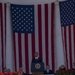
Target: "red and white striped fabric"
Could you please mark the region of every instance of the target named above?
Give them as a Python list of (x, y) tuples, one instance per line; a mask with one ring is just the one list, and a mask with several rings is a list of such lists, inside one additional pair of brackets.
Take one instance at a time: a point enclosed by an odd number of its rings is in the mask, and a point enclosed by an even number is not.
[(39, 52), (39, 55), (42, 59), (46, 66), (47, 65), (49, 64), (53, 71), (55, 67), (54, 52), (54, 3), (51, 4), (43, 4), (35, 5), (35, 10), (34, 8), (35, 12), (35, 16), (36, 14), (35, 19), (35, 33), (33, 34), (13, 33), (14, 49), (14, 58), (15, 70), (18, 70), (20, 66), (21, 67), (22, 67), (25, 72), (27, 73), (31, 73), (31, 61), (34, 56), (34, 52), (36, 51)]
[(0, 3), (0, 71), (2, 71), (2, 68), (5, 67), (5, 44), (6, 32), (6, 4), (4, 4)]
[(72, 25), (68, 26), (62, 27), (63, 35), (63, 39), (64, 47), (65, 57), (66, 67), (69, 69), (71, 69), (73, 64), (74, 61), (75, 63), (75, 25)]

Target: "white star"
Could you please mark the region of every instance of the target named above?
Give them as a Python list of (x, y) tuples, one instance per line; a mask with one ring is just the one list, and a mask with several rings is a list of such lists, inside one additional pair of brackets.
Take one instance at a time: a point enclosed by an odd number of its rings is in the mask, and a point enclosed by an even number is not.
[(20, 9), (19, 12), (21, 11)]
[(23, 25), (22, 26), (23, 28)]
[(23, 14), (23, 12), (20, 13)]
[(17, 28), (16, 25), (15, 28)]
[(24, 11), (25, 13), (25, 10)]
[(26, 14), (28, 14), (27, 11)]
[(17, 7), (17, 9), (18, 9), (18, 8)]
[(14, 18), (14, 15), (13, 16)]
[(29, 25), (31, 24), (29, 23), (28, 23)]
[(30, 26), (33, 27), (33, 25)]
[(31, 23), (33, 22), (32, 20)]
[(22, 22), (23, 22), (23, 21), (22, 20)]
[(21, 20), (21, 18), (18, 19)]
[(24, 16), (20, 17), (23, 18), (23, 17)]
[(32, 12), (31, 13), (32, 15)]
[(14, 12), (15, 11), (11, 12), (14, 13)]
[(25, 27), (24, 28), (25, 30)]
[(19, 22), (18, 19), (17, 22)]
[(18, 15), (21, 16), (21, 14)]
[(29, 28), (30, 30), (30, 27)]
[(25, 26), (28, 27), (28, 25)]
[(21, 25), (19, 28), (21, 29)]
[(30, 30), (33, 31), (33, 29)]
[(18, 27), (17, 30), (19, 30)]
[(14, 7), (11, 8), (14, 9)]
[(28, 18), (27, 16), (26, 18)]
[(28, 20), (30, 20), (29, 18)]
[(28, 16), (30, 16), (29, 14)]
[(13, 21), (14, 23), (14, 20)]
[(20, 9), (23, 10), (23, 8)]
[(33, 18), (32, 16), (31, 18)]
[(25, 17), (25, 14), (24, 15)]
[(17, 13), (18, 15), (18, 12)]
[(28, 10), (28, 8), (25, 9)]
[(15, 16), (17, 15), (15, 14), (14, 14)]
[(28, 31), (28, 29), (25, 30)]
[(29, 9), (32, 10), (32, 8)]
[(18, 16), (17, 17), (18, 19)]
[(16, 21), (15, 24), (17, 24)]
[(30, 10), (27, 11), (30, 12)]
[(15, 8), (14, 11), (16, 11)]
[(21, 24), (21, 22), (18, 23)]
[(26, 23), (28, 22), (27, 20)]

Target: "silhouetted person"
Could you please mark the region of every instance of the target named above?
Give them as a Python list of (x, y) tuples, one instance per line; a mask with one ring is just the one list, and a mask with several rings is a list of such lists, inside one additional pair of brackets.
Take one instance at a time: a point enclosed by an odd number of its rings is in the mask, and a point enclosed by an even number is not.
[(72, 70), (74, 70), (75, 72), (75, 63), (74, 61)]
[(44, 74), (54, 74), (54, 73), (51, 69), (50, 71), (50, 66), (48, 64), (46, 67), (46, 71), (45, 69)]
[(63, 65), (62, 64), (59, 68), (59, 70), (66, 70), (66, 67)]
[(18, 75), (25, 75), (27, 74), (23, 72), (22, 68), (19, 68)]
[(32, 63), (35, 63), (42, 62), (42, 59), (38, 56), (38, 52), (37, 53), (36, 51), (34, 56), (36, 56), (32, 59)]

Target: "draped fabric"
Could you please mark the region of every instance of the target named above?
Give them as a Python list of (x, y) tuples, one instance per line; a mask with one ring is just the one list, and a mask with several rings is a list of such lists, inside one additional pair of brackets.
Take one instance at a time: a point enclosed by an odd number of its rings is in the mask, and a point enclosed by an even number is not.
[(68, 1), (64, 2), (66, 1), (62, 2), (59, 3), (60, 9), (60, 16), (62, 28), (62, 34), (64, 47), (65, 57), (66, 67), (69, 69), (73, 68), (72, 67), (72, 65), (75, 61), (75, 16), (74, 18), (75, 14), (74, 11), (75, 13), (75, 0), (70, 0)]
[[(56, 50), (55, 46), (55, 37), (56, 39), (55, 35), (56, 32), (54, 32), (55, 26), (54, 22), (55, 18), (55, 8), (54, 3), (50, 4), (39, 4), (33, 5), (34, 7), (34, 32), (32, 33), (18, 33), (13, 31), (13, 22), (12, 23), (10, 21), (15, 21), (15, 25), (19, 26), (17, 25), (18, 23), (16, 22), (22, 23), (21, 25), (25, 23), (26, 22), (28, 21), (24, 21), (24, 23), (21, 22), (23, 22), (22, 20), (18, 21), (14, 20), (19, 18), (18, 17), (17, 15), (15, 19), (14, 16), (19, 13), (17, 12), (15, 12), (15, 13), (13, 11), (16, 11), (20, 8), (21, 5), (19, 5), (19, 8), (17, 7), (18, 8), (14, 7), (16, 8), (12, 11), (11, 9), (11, 15), (7, 14), (10, 16), (11, 20), (9, 21), (7, 21), (11, 23), (10, 27), (11, 27), (10, 30), (11, 28), (12, 33), (10, 34), (14, 35), (12, 37), (12, 42), (13, 40), (12, 45), (13, 59), (9, 60), (9, 58), (8, 58), (10, 54), (8, 54), (10, 50), (10, 45), (8, 42), (8, 47), (5, 46), (7, 46), (6, 44), (6, 26), (7, 28), (6, 24), (6, 4), (1, 4), (0, 2), (0, 71), (1, 71), (3, 70), (1, 69), (7, 65), (8, 68), (9, 64), (9, 61), (13, 60), (12, 64), (14, 67), (14, 71), (20, 70), (18, 69), (21, 67), (22, 67), (24, 72), (29, 73), (31, 73), (31, 61), (34, 56), (34, 52), (38, 52), (39, 53), (39, 57), (41, 57), (45, 65), (46, 67), (46, 65), (50, 65), (50, 67), (54, 72), (55, 70), (55, 66), (59, 65), (60, 63), (58, 62), (57, 64), (56, 62), (59, 58), (62, 62), (61, 55), (59, 56), (60, 52), (56, 52), (60, 50)], [(63, 57), (65, 60), (66, 65), (67, 69), (71, 69), (72, 67), (72, 63), (75, 62), (75, 26), (74, 24), (69, 26), (64, 26), (62, 27), (61, 25), (62, 30), (60, 29), (57, 29), (62, 31), (61, 35), (62, 35), (61, 38), (63, 41), (64, 55)], [(20, 16), (19, 20), (20, 18), (21, 20), (24, 15), (23, 12), (19, 14)], [(56, 53), (59, 57), (58, 58), (55, 57)], [(9, 49), (8, 52), (7, 52), (6, 48)], [(21, 7), (22, 10), (20, 10), (18, 11), (23, 11), (23, 7), (22, 9)], [(8, 61), (7, 64), (6, 63), (6, 59)], [(7, 29), (9, 33), (10, 31), (8, 30), (9, 28)], [(57, 35), (56, 36), (60, 36), (59, 34)], [(57, 45), (59, 43), (57, 42), (56, 42)], [(16, 26), (15, 28), (17, 29)], [(58, 41), (61, 39), (57, 40)], [(12, 14), (13, 12), (14, 14)], [(25, 16), (27, 16), (26, 14)], [(26, 26), (28, 26), (27, 24)], [(57, 27), (59, 28), (59, 26)], [(9, 39), (8, 40), (9, 42)], [(10, 66), (11, 68), (11, 65)]]
[[(23, 70), (27, 73), (31, 73), (31, 61), (34, 56), (34, 53), (35, 51), (39, 53), (39, 58), (40, 56), (45, 64), (46, 65), (50, 64), (53, 71), (55, 67), (55, 66), (54, 49), (54, 3), (51, 4), (42, 4), (34, 5), (34, 20), (35, 18), (34, 22), (35, 22), (34, 26), (35, 32), (33, 33), (19, 33), (13, 32), (13, 36), (14, 52), (14, 58), (15, 66), (15, 70), (17, 70), (20, 68), (18, 67), (23, 67)], [(19, 15), (21, 15), (20, 20), (21, 18), (20, 22), (21, 21), (20, 23), (22, 24), (26, 23), (28, 21), (24, 21), (24, 23), (22, 23), (22, 20), (22, 19), (26, 13), (27, 12), (22, 12), (24, 11), (24, 8), (20, 5), (18, 5), (14, 6), (14, 5), (10, 8), (14, 10), (12, 11), (11, 9), (12, 16), (11, 14), (12, 18), (12, 22), (13, 24), (11, 25), (17, 25), (16, 23), (19, 22), (18, 19)], [(16, 19), (18, 20), (16, 21), (15, 19)], [(21, 13), (19, 12), (22, 11)], [(15, 17), (16, 14), (16, 18)], [(13, 22), (14, 20), (15, 22)], [(22, 14), (23, 13), (23, 16)]]

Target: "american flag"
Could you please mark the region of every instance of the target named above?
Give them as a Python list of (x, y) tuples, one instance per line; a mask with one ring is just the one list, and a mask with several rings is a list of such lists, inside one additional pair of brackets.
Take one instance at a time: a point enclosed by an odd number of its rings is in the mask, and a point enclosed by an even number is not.
[(5, 38), (6, 34), (6, 4), (4, 4), (0, 3), (0, 71), (2, 71), (2, 70), (5, 66), (5, 47), (6, 39), (5, 41), (6, 36)]
[(70, 1), (62, 2), (59, 3), (60, 7), (60, 14), (61, 20), (62, 30), (62, 34), (64, 47), (65, 57), (65, 61), (67, 69), (71, 69), (73, 66), (73, 62), (75, 62), (75, 1), (73, 0), (68, 0)]
[(15, 70), (18, 70), (20, 66), (21, 67), (22, 67), (24, 71), (24, 72), (29, 73), (31, 73), (31, 61), (34, 56), (34, 52), (36, 51), (39, 53), (39, 57), (41, 57), (46, 66), (47, 65), (49, 64), (51, 69), (54, 70), (55, 66), (54, 51), (54, 3), (50, 4), (46, 4), (30, 5), (21, 5), (11, 4), (11, 16), (12, 24), (13, 36), (14, 52), (14, 58)]
[(75, 1), (73, 0), (74, 1), (69, 1), (61, 2), (59, 3), (60, 7), (60, 13), (61, 21), (61, 25), (64, 26), (75, 24)]

